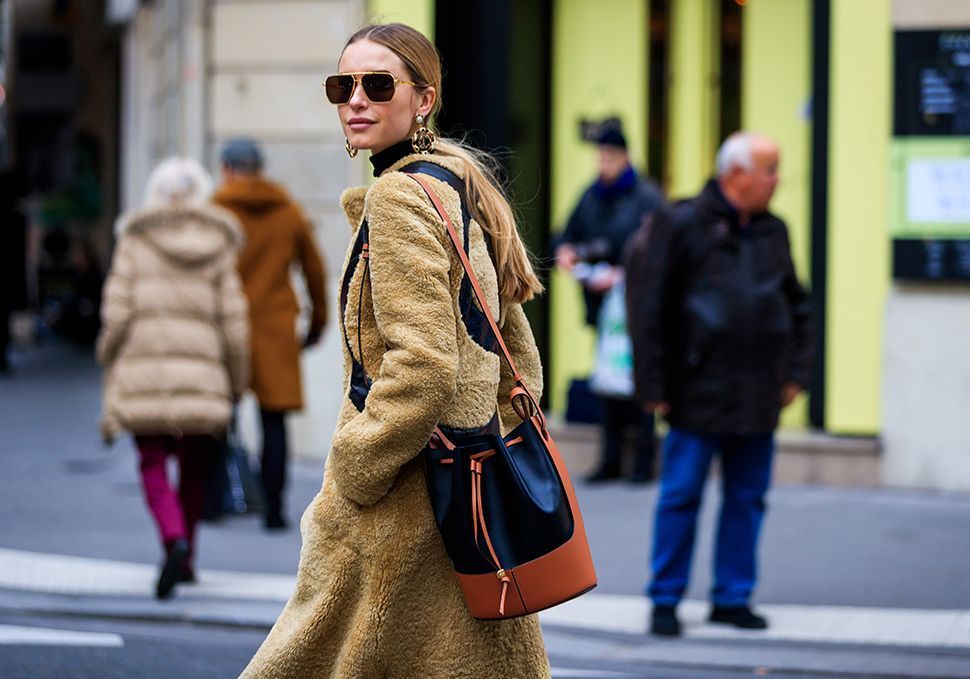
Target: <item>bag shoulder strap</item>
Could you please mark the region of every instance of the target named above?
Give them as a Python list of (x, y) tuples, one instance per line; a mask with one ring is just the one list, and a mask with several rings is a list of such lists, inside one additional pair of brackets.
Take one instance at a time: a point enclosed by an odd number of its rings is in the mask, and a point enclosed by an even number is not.
[[(420, 185), (428, 196), (446, 228), (467, 275), (480, 306), (487, 319), (505, 359), (510, 367), (515, 385), (510, 396), (514, 409), (524, 420), (537, 413), (544, 424), (544, 419), (537, 401), (526, 386), (505, 343), (504, 338), (496, 322), (456, 230), (439, 196), (420, 174), (404, 173)], [(531, 407), (528, 411), (524, 408), (523, 401)]]

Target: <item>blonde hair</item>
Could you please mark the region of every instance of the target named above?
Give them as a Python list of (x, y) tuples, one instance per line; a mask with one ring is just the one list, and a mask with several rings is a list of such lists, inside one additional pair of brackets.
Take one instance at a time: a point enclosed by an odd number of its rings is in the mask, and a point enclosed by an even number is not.
[(211, 176), (197, 160), (173, 156), (163, 160), (153, 169), (148, 178), (144, 201), (146, 207), (163, 207), (167, 206), (196, 207), (206, 204), (212, 195), (214, 183)]
[[(497, 162), (487, 154), (472, 148), (461, 141), (438, 137), (436, 152), (442, 156), (458, 158), (463, 162), (469, 211), (473, 217), (491, 237), (501, 300), (506, 303), (524, 303), (543, 291), (543, 286), (535, 272), (528, 253), (519, 233), (514, 213), (506, 194), (497, 178)], [(366, 26), (350, 37), (347, 46), (363, 39), (385, 46), (402, 61), (418, 90), (433, 87), (437, 95), (427, 124), (432, 127), (442, 103), (442, 71), (440, 58), (434, 45), (420, 32), (404, 24), (392, 23)]]

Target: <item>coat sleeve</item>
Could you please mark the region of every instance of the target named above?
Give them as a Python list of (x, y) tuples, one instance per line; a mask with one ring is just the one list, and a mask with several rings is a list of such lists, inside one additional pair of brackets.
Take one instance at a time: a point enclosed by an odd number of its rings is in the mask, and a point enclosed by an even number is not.
[[(541, 361), (530, 324), (520, 304), (514, 304), (509, 306), (504, 315), (500, 328), (507, 347), (527, 387), (537, 399), (541, 400), (544, 385)], [(498, 393), (498, 407), (502, 432), (506, 433), (520, 423), (520, 419), (513, 409), (510, 400), (510, 393), (514, 385), (511, 369), (504, 357), (500, 357), (500, 383)]]
[(588, 198), (589, 190), (587, 189), (582, 195), (571, 213), (561, 234), (554, 238), (552, 244), (552, 249), (554, 250), (564, 243), (575, 244), (584, 240), (584, 236), (583, 232), (585, 219), (586, 205)]
[(810, 299), (808, 294), (798, 280), (790, 252), (790, 245), (786, 229), (785, 234), (785, 277), (783, 285), (783, 291), (787, 299), (792, 319), (792, 351), (786, 379), (806, 390), (810, 387), (812, 365), (814, 358), (814, 327)]
[(298, 246), (298, 253), (303, 274), (305, 278), (309, 295), (311, 299), (312, 307), (309, 331), (311, 335), (318, 335), (326, 326), (328, 309), (327, 300), (325, 266), (313, 235), (312, 224), (304, 219), (301, 223)]
[(667, 346), (680, 283), (684, 255), (683, 230), (673, 209), (659, 211), (635, 236), (626, 258), (626, 299), (628, 326), (633, 348), (635, 390), (640, 403), (667, 401), (665, 373)]
[(110, 271), (105, 284), (101, 308), (101, 328), (96, 347), (97, 359), (102, 366), (110, 366), (116, 358), (127, 331), (133, 308), (132, 290), (135, 271), (129, 243), (124, 236), (119, 240), (113, 255)]
[(251, 368), (249, 343), (250, 339), (250, 330), (247, 300), (243, 291), (240, 277), (235, 266), (235, 257), (229, 257), (222, 273), (219, 285), (220, 307), (220, 324), (225, 343), (227, 365), (230, 377), (233, 399), (238, 401), (248, 388)]
[(376, 503), (389, 491), (401, 467), (419, 454), (457, 391), (458, 354), (456, 320), (451, 285), (451, 256), (444, 243), (444, 227), (419, 185), (402, 174), (393, 173), (375, 183), (367, 199), (370, 249), (370, 280), (377, 331), (386, 348), (379, 371), (372, 384), (363, 411), (338, 430), (333, 439), (329, 464), (339, 490), (350, 499), (364, 505)]

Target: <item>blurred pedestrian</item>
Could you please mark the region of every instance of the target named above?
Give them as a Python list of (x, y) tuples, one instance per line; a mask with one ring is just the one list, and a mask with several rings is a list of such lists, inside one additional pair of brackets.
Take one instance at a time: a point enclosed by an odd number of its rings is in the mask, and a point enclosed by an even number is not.
[[(601, 307), (613, 287), (622, 281), (622, 257), (627, 242), (645, 218), (652, 214), (664, 204), (662, 193), (652, 181), (637, 174), (630, 162), (626, 139), (617, 121), (606, 121), (594, 136), (598, 154), (598, 177), (584, 192), (557, 241), (556, 254), (557, 265), (582, 283), (586, 310), (586, 323), (600, 330), (601, 340), (605, 319), (601, 319)], [(643, 483), (654, 479), (654, 415), (639, 408), (633, 396), (631, 384), (630, 392), (598, 389), (601, 405), (602, 449), (598, 465), (586, 481), (597, 482), (621, 477), (622, 455), (627, 430), (636, 429), (636, 447), (631, 481)], [(617, 308), (622, 321), (622, 301)]]
[(812, 345), (808, 297), (796, 278), (785, 223), (767, 210), (778, 182), (779, 150), (770, 138), (738, 132), (725, 141), (717, 156), (717, 174), (695, 198), (677, 203), (655, 215), (644, 250), (630, 254), (633, 265), (628, 273), (631, 316), (637, 392), (644, 409), (665, 415), (670, 425), (664, 446), (652, 555), (652, 580), (647, 590), (654, 603), (651, 628), (658, 635), (680, 634), (676, 610), (688, 584), (697, 513), (713, 456), (719, 456), (723, 497), (716, 540), (710, 620), (750, 629), (764, 629), (768, 622), (748, 605), (756, 580), (756, 547), (764, 513), (780, 410), (808, 385)]
[[(105, 369), (102, 430), (108, 442), (124, 429), (134, 434), (140, 457), (141, 478), (146, 500), (160, 532), (166, 554), (155, 592), (160, 599), (170, 595), (177, 581), (194, 581), (195, 529), (202, 512), (206, 481), (234, 405), (246, 388), (249, 370), (247, 309), (234, 261), (243, 235), (235, 218), (225, 211), (207, 204), (213, 181), (195, 160), (169, 157), (150, 174), (144, 207), (117, 220), (117, 242), (102, 302), (102, 328), (97, 345), (98, 358)], [(171, 487), (165, 470), (168, 456), (177, 457), (180, 467), (178, 493)]]
[[(242, 223), (246, 239), (238, 264), (249, 306), (252, 331), (252, 387), (259, 404), (263, 438), (260, 471), (265, 500), (265, 527), (270, 530), (285, 529), (288, 524), (283, 508), (283, 493), (286, 483), (287, 450), (286, 413), (303, 408), (300, 350), (318, 344), (326, 322), (327, 309), (324, 265), (313, 235), (313, 226), (283, 188), (263, 175), (263, 155), (256, 142), (240, 137), (228, 142), (221, 153), (223, 181), (213, 201), (234, 213)], [(311, 304), (309, 325), (304, 337), (298, 338), (297, 322), (300, 308), (291, 283), (291, 269), (298, 264), (305, 281)]]
[(469, 324), (485, 320), (463, 291), (464, 270), (438, 214), (418, 183), (399, 171), (423, 160), (421, 172), (441, 198), (455, 224), (467, 223), (468, 254), (490, 307), (500, 310), (502, 333), (527, 386), (537, 394), (543, 386), (538, 351), (521, 304), (541, 290), (508, 203), (480, 156), (456, 141), (436, 138), (430, 126), (440, 105), (442, 67), (434, 45), (411, 27), (392, 24), (365, 27), (351, 37), (338, 62), (339, 74), (327, 79), (327, 96), (336, 106), (350, 155), (369, 149), (377, 180), (369, 187), (346, 190), (341, 202), (355, 231), (341, 288), (346, 392), (326, 468), (323, 487), (302, 518), (303, 544), (296, 591), (243, 676), (265, 679), (314, 676), (340, 678), (494, 677), (530, 679), (549, 677), (549, 667), (536, 616), (486, 622), (471, 617), (432, 513), (421, 454), (437, 425), (457, 436), (472, 436), (520, 422), (505, 399), (496, 419), (498, 394), (509, 394), (514, 378), (485, 338), (469, 334)]

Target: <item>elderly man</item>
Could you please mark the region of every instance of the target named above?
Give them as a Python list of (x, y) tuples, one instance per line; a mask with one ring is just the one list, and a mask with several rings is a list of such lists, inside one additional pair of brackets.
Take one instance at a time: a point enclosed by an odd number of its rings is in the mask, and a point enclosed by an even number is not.
[[(283, 492), (286, 480), (287, 440), (285, 418), (287, 411), (302, 409), (303, 401), (299, 349), (317, 344), (326, 323), (327, 309), (324, 265), (308, 219), (284, 189), (263, 176), (263, 155), (255, 142), (244, 137), (227, 141), (221, 155), (224, 182), (215, 195), (213, 202), (235, 213), (245, 229), (245, 245), (239, 257), (238, 266), (249, 305), (252, 330), (252, 387), (259, 403), (263, 437), (260, 471), (266, 501), (264, 526), (270, 530), (286, 529), (287, 521), (283, 511)], [(307, 332), (303, 338), (297, 338), (298, 301), (291, 284), (291, 269), (297, 266), (301, 270), (312, 305)]]
[(749, 629), (764, 629), (768, 622), (749, 608), (749, 600), (756, 581), (756, 547), (764, 514), (779, 414), (809, 382), (812, 336), (807, 295), (796, 278), (785, 224), (767, 209), (778, 182), (779, 150), (769, 138), (742, 132), (729, 137), (718, 152), (716, 177), (695, 197), (675, 204), (658, 213), (628, 259), (628, 302), (638, 400), (646, 410), (665, 415), (671, 427), (665, 441), (652, 554), (652, 581), (647, 590), (654, 603), (651, 632), (672, 637), (681, 633), (675, 610), (687, 587), (695, 535), (696, 517), (712, 459), (719, 454), (723, 495), (716, 540), (710, 620)]

